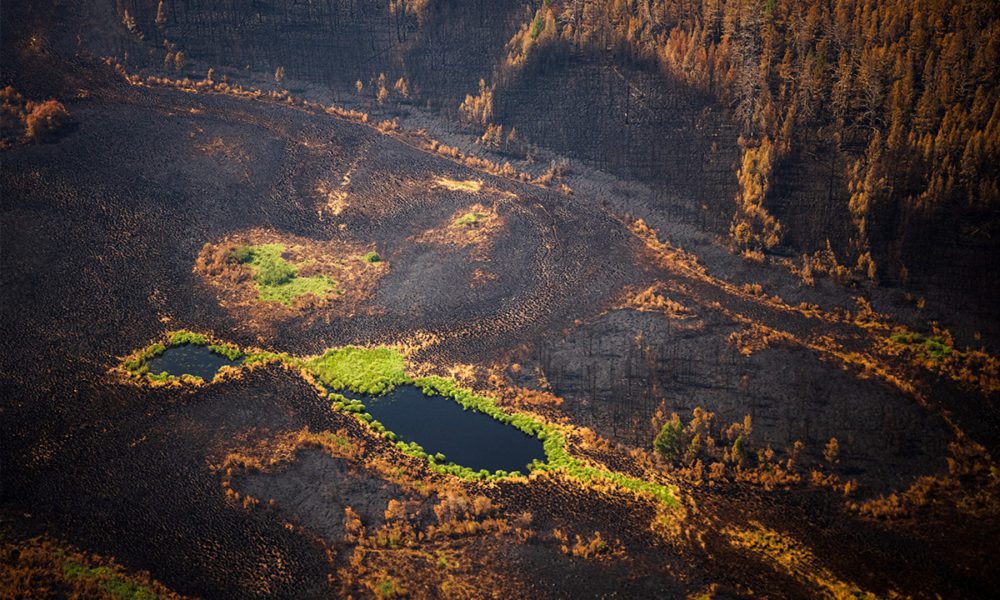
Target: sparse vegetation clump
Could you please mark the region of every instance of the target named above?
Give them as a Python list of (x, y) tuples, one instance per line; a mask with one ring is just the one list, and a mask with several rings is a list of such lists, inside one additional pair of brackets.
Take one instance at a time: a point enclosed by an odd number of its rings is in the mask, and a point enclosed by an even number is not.
[(471, 193), (476, 193), (480, 191), (483, 186), (481, 181), (477, 180), (460, 180), (444, 177), (437, 177), (434, 181), (434, 186), (439, 187), (453, 191), (459, 191)]
[(488, 205), (481, 203), (476, 203), (454, 212), (446, 222), (435, 228), (427, 230), (414, 239), (421, 243), (441, 244), (460, 247), (473, 246), (476, 253), (481, 256), (491, 247), (497, 235), (505, 226), (505, 218), (497, 212), (495, 205)]
[(454, 225), (459, 226), (471, 227), (478, 224), (489, 215), (486, 213), (471, 211), (461, 216), (453, 222)]
[(647, 288), (638, 291), (630, 290), (622, 306), (643, 312), (655, 312), (663, 314), (667, 318), (677, 320), (689, 319), (693, 313), (685, 306), (663, 294), (664, 288), (663, 284), (655, 284)]
[(957, 347), (951, 335), (947, 330), (934, 326), (930, 334), (919, 333), (898, 325), (882, 343), (882, 351), (891, 356), (900, 356), (908, 359), (911, 364), (948, 378), (963, 386), (987, 395), (1000, 391), (1000, 360), (983, 349), (976, 349), (968, 347), (961, 349)]
[(10, 144), (18, 140), (26, 142), (36, 141), (41, 142), (50, 141), (70, 123), (70, 113), (61, 102), (51, 99), (39, 102), (27, 100), (10, 85), (0, 90), (0, 129), (5, 144)]
[(304, 314), (331, 314), (348, 315), (377, 310), (375, 306), (365, 306), (380, 278), (389, 271), (390, 264), (372, 245), (348, 240), (318, 240), (262, 229), (251, 229), (204, 245), (195, 260), (194, 271), (215, 289), (223, 306), (239, 313), (239, 317), (273, 322)]
[(280, 244), (265, 244), (256, 246), (239, 246), (232, 253), (233, 259), (250, 267), (254, 272), (254, 279), (258, 286), (260, 300), (267, 302), (277, 302), (290, 306), (297, 298), (307, 295), (322, 297), (337, 289), (334, 283), (327, 275), (320, 275), (305, 277), (299, 275), (297, 266), (291, 264), (283, 258), (284, 246)]
[[(690, 421), (685, 425), (676, 413), (663, 423), (653, 442), (653, 448), (669, 468), (695, 482), (700, 482), (706, 479), (713, 483), (728, 478), (758, 484), (768, 490), (778, 486), (786, 487), (802, 481), (801, 475), (795, 469), (803, 446), (801, 442), (796, 442), (787, 450), (787, 459), (783, 461), (776, 460), (774, 450), (769, 447), (756, 448), (751, 444), (752, 420), (746, 415), (742, 421), (725, 426), (716, 425), (714, 413), (696, 407), (693, 411)], [(662, 411), (657, 413), (656, 421), (662, 419)]]
[(954, 349), (950, 343), (941, 335), (926, 336), (919, 333), (908, 331), (893, 334), (890, 338), (892, 342), (913, 351), (931, 361), (939, 361), (950, 355)]
[(44, 536), (16, 542), (5, 542), (0, 549), (0, 596), (7, 598), (58, 597), (87, 598), (111, 598), (115, 600), (135, 600), (178, 599), (182, 597), (152, 579), (147, 572), (130, 572), (114, 561), (95, 555), (87, 555), (72, 547)]

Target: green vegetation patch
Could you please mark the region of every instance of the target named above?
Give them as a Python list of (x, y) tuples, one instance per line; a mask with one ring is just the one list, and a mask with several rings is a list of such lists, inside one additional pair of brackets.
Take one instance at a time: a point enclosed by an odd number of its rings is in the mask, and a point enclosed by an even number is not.
[(311, 294), (323, 298), (336, 287), (332, 279), (325, 275), (303, 277), (298, 275), (298, 268), (303, 265), (293, 265), (283, 258), (285, 247), (281, 244), (265, 244), (261, 245), (242, 245), (233, 250), (230, 256), (236, 261), (249, 266), (254, 271), (254, 279), (258, 289), (260, 300), (267, 302), (278, 302), (289, 307), (297, 297)]
[(156, 342), (140, 350), (135, 352), (124, 360), (121, 367), (133, 377), (140, 377), (149, 373), (148, 362), (151, 359), (161, 354), (166, 350), (167, 346), (160, 342)]
[(123, 600), (154, 600), (159, 597), (155, 591), (116, 572), (111, 567), (89, 567), (83, 564), (68, 559), (63, 565), (63, 576), (67, 579), (80, 579), (97, 582), (103, 590), (113, 598)]
[(381, 262), (382, 260), (381, 256), (377, 252), (373, 251), (370, 251), (360, 257), (362, 261), (373, 264)]
[(934, 361), (939, 361), (952, 354), (954, 348), (941, 336), (925, 336), (919, 333), (912, 332), (896, 333), (890, 337), (891, 341), (916, 352), (924, 357)]
[(454, 223), (457, 226), (462, 226), (469, 227), (477, 224), (484, 219), (489, 216), (488, 214), (474, 211), (465, 214), (455, 220)]
[(304, 367), (326, 385), (335, 390), (348, 389), (360, 394), (379, 395), (409, 381), (405, 371), (405, 358), (397, 351), (390, 348), (366, 348), (348, 346), (328, 350), (323, 355), (307, 360)]
[[(245, 356), (243, 351), (235, 344), (214, 341), (206, 335), (186, 330), (169, 331), (165, 336), (165, 341), (153, 343), (125, 358), (120, 366), (130, 377), (137, 378), (145, 377), (154, 382), (167, 382), (175, 380), (184, 381), (204, 381), (199, 377), (189, 375), (175, 376), (164, 373), (151, 373), (148, 364), (150, 360), (160, 355), (168, 349), (185, 345), (204, 346), (212, 352), (224, 357), (233, 362)], [(255, 358), (258, 363), (261, 358)], [(246, 362), (251, 361), (248, 356)]]

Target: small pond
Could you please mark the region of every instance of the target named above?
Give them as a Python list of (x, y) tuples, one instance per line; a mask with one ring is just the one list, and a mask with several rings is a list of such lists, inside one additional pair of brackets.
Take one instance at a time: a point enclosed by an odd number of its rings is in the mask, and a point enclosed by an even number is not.
[(225, 357), (210, 350), (207, 346), (189, 345), (182, 345), (168, 348), (159, 355), (147, 361), (150, 374), (156, 375), (165, 372), (173, 376), (190, 375), (199, 377), (206, 381), (211, 381), (222, 366), (235, 366), (242, 362), (242, 358), (232, 361)]
[(404, 441), (417, 443), (429, 454), (443, 453), (447, 461), (476, 470), (502, 471), (527, 473), (527, 466), (537, 459), (543, 462), (546, 458), (542, 441), (480, 412), (465, 409), (452, 399), (438, 395), (425, 395), (421, 389), (412, 385), (402, 385), (385, 394), (375, 397), (362, 397), (355, 394), (345, 394), (363, 402), (367, 411), (388, 430), (393, 432)]

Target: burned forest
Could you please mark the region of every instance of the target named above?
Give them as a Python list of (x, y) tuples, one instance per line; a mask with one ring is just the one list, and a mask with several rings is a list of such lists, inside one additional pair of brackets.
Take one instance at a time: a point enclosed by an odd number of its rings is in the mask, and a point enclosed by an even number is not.
[(993, 598), (1000, 582), (1000, 206), (1000, 5), (990, 0), (24, 0), (0, 6), (0, 598)]

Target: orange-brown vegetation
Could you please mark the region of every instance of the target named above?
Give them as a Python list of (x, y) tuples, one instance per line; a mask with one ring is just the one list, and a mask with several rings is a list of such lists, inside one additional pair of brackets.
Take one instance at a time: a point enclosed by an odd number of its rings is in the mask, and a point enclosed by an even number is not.
[(627, 308), (643, 312), (653, 312), (658, 313), (671, 320), (686, 321), (694, 318), (694, 311), (666, 295), (668, 284), (660, 281), (642, 289), (629, 288), (625, 293), (623, 299), (615, 308)]
[(474, 246), (478, 257), (485, 256), (496, 235), (505, 228), (505, 218), (497, 212), (495, 205), (485, 205), (481, 203), (476, 203), (457, 211), (444, 223), (436, 228), (427, 230), (413, 238), (417, 243), (444, 245), (459, 247)]
[(850, 208), (859, 271), (873, 279), (876, 268), (868, 247), (880, 228), (878, 208), (893, 204), (917, 219), (958, 210), (995, 210), (1000, 200), (1000, 176), (993, 167), (1000, 157), (1000, 76), (994, 66), (1000, 62), (1000, 15), (988, 0), (957, 4), (944, 0), (872, 3), (843, 0), (787, 3), (704, 0), (688, 3), (659, 0), (641, 3), (602, 0), (588, 3), (555, 1), (543, 4), (510, 40), (501, 81), (526, 63), (533, 49), (559, 42), (582, 49), (618, 47), (625, 56), (658, 65), (663, 73), (719, 98), (743, 133), (743, 158), (738, 168), (739, 188), (732, 232), (735, 243), (753, 248), (770, 248), (780, 240), (780, 226), (762, 207), (776, 163), (825, 137), (850, 158), (844, 173), (851, 191)]
[(62, 103), (54, 99), (37, 102), (26, 99), (10, 85), (0, 90), (0, 144), (4, 147), (19, 141), (48, 141), (60, 132), (70, 121), (70, 114)]
[(862, 589), (856, 584), (839, 578), (816, 557), (810, 549), (801, 542), (788, 535), (767, 527), (759, 522), (752, 521), (743, 526), (727, 526), (722, 530), (731, 545), (764, 560), (778, 570), (786, 573), (806, 586), (817, 596), (837, 598), (876, 598), (873, 594)]
[(737, 210), (730, 228), (731, 240), (740, 247), (751, 250), (770, 249), (777, 245), (781, 238), (781, 226), (776, 220), (763, 206), (770, 184), (771, 173), (773, 169), (774, 150), (769, 138), (764, 138), (757, 146), (747, 145), (744, 150), (742, 164), (737, 174), (739, 187), (737, 198)]
[(527, 159), (529, 155), (529, 147), (525, 141), (518, 136), (516, 128), (513, 127), (505, 132), (504, 126), (500, 124), (487, 123), (483, 135), (479, 138), (478, 143), (490, 150), (504, 154), (508, 154), (523, 159)]
[(579, 534), (575, 534), (572, 544), (568, 535), (560, 529), (555, 529), (552, 533), (553, 537), (559, 542), (561, 551), (565, 554), (585, 559), (602, 560), (619, 559), (625, 557), (625, 551), (618, 540), (611, 544), (603, 539), (600, 532), (596, 531), (588, 538), (582, 538)]
[(460, 105), (459, 109), (462, 116), (466, 122), (485, 126), (491, 119), (493, 107), (493, 87), (487, 87), (485, 81), (481, 79), (479, 85), (479, 94), (475, 96), (467, 95), (465, 99)]
[(149, 598), (178, 599), (182, 597), (151, 578), (147, 572), (128, 570), (111, 558), (85, 553), (76, 548), (46, 536), (18, 541), (5, 541), (0, 548), (0, 596), (11, 598)]
[(788, 342), (793, 340), (793, 335), (751, 322), (745, 329), (731, 333), (727, 339), (729, 343), (736, 347), (742, 355), (749, 356), (780, 341)]
[[(273, 90), (266, 92), (258, 88), (244, 86), (226, 81), (217, 82), (210, 79), (194, 80), (188, 78), (174, 79), (158, 76), (142, 76), (130, 73), (120, 64), (109, 58), (105, 60), (129, 84), (135, 86), (159, 86), (173, 88), (192, 93), (214, 93), (248, 99), (278, 102), (321, 114), (325, 114), (353, 122), (367, 124), (384, 135), (391, 135), (412, 146), (453, 160), (468, 167), (492, 174), (543, 187), (553, 180), (549, 174), (537, 177), (516, 169), (508, 161), (502, 164), (462, 152), (459, 148), (446, 145), (430, 137), (425, 130), (406, 130), (394, 120), (388, 120), (375, 124), (370, 124), (370, 115), (365, 112), (349, 109), (333, 104), (327, 105), (293, 96), (286, 90)], [(567, 195), (572, 190), (563, 182), (552, 186)], [(358, 85), (359, 93), (363, 86), (359, 80)]]
[(838, 261), (828, 240), (826, 247), (811, 254), (803, 254), (801, 260), (801, 267), (796, 266), (793, 261), (786, 259), (782, 262), (792, 273), (801, 278), (805, 285), (813, 286), (817, 276), (827, 276), (841, 284), (847, 284), (855, 278), (856, 271), (842, 265)]
[(904, 491), (849, 505), (854, 510), (867, 517), (882, 519), (896, 519), (916, 516), (923, 510), (933, 505), (946, 506), (976, 518), (996, 518), (1000, 513), (1000, 470), (984, 448), (968, 439), (964, 438), (949, 445), (948, 470), (945, 475), (920, 477)]
[(510, 403), (517, 408), (530, 409), (536, 409), (542, 407), (560, 407), (563, 403), (563, 399), (547, 391), (524, 388), (517, 388), (516, 393)]

